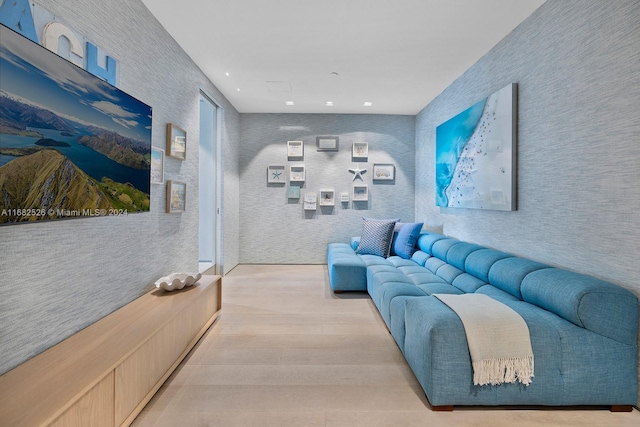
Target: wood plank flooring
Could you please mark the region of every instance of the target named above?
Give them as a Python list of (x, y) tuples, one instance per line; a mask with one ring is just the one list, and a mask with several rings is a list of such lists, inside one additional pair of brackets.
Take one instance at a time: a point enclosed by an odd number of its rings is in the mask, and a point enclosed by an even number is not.
[(432, 412), (423, 392), (368, 296), (362, 293), (331, 294), (325, 265), (240, 265), (223, 278), (223, 314), (133, 423), (135, 427), (276, 426), (344, 427), (421, 426), (437, 427), (466, 426), (540, 426), (619, 427), (640, 425), (640, 412), (612, 413), (607, 410), (581, 409), (542, 409), (456, 408), (454, 412)]

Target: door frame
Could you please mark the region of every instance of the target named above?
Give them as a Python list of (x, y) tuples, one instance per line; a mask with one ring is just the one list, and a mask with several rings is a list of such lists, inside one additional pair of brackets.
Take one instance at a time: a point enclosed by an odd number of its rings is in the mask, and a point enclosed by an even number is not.
[(222, 206), (223, 194), (223, 164), (222, 151), (223, 125), (224, 109), (218, 101), (201, 88), (199, 92), (200, 97), (211, 103), (215, 107), (216, 115), (216, 132), (214, 145), (215, 155), (215, 196), (214, 251), (214, 266), (206, 272), (222, 275), (224, 271), (223, 264), (223, 210)]

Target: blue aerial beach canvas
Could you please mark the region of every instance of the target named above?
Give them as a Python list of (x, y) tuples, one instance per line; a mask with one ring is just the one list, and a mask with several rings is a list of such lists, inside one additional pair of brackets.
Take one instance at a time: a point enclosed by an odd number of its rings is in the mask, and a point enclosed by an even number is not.
[(0, 27), (0, 225), (42, 220), (124, 214), (148, 211), (150, 206), (151, 124), (152, 118), (151, 107), (4, 26)]
[(436, 130), (436, 205), (443, 207), (473, 208), (511, 211), (516, 209), (516, 188), (515, 181), (516, 167), (517, 84), (510, 84), (438, 126)]

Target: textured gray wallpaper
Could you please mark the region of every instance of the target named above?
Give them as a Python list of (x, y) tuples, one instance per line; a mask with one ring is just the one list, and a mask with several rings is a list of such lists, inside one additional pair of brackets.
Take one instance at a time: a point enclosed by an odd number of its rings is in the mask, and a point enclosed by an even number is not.
[(197, 244), (198, 216), (198, 122), (199, 90), (203, 89), (224, 106), (225, 112), (223, 151), (229, 171), (225, 171), (225, 242), (229, 242), (229, 250), (225, 252), (225, 265), (232, 266), (238, 263), (237, 234), (238, 209), (237, 150), (239, 115), (157, 22), (139, 0), (86, 0), (80, 3), (61, 0), (44, 0), (37, 2), (118, 60), (118, 87), (153, 107), (153, 146), (165, 148), (165, 127), (167, 122), (175, 123), (187, 131), (189, 148), (186, 161), (167, 159), (165, 163), (165, 179), (187, 181), (187, 212), (178, 215), (165, 213), (165, 186), (151, 185), (151, 212), (119, 217), (92, 218), (0, 227), (0, 374), (8, 370), (134, 299), (150, 289), (156, 279), (173, 271), (196, 271), (198, 263)]
[[(452, 84), (416, 117), (416, 218), (427, 221), (430, 227), (461, 239), (489, 246), (546, 263), (564, 267), (615, 282), (640, 295), (640, 119), (640, 2), (636, 0), (550, 0)], [(436, 208), (434, 188), (435, 127), (449, 118), (512, 81), (519, 84), (518, 207), (517, 212), (505, 212)]]
[[(240, 259), (242, 263), (325, 263), (327, 242), (348, 242), (350, 237), (360, 233), (363, 216), (378, 218), (400, 218), (404, 221), (412, 221), (414, 216), (414, 164), (415, 118), (411, 116), (376, 115), (272, 114), (241, 114), (240, 185)], [(298, 165), (306, 165), (306, 179), (299, 199), (287, 199), (288, 178), (286, 186), (268, 186), (266, 180), (267, 165), (287, 165)], [(355, 182), (369, 185), (369, 203), (362, 202), (343, 204), (338, 201), (341, 192), (352, 192), (353, 175), (348, 169), (358, 165), (367, 171)], [(338, 200), (334, 208), (320, 207), (314, 212), (304, 212), (303, 197), (308, 191), (318, 193), (323, 189), (334, 189)], [(372, 182), (372, 167), (374, 163), (393, 163), (396, 167), (396, 181), (392, 183)], [(326, 135), (339, 136), (339, 151), (316, 151), (316, 137)], [(288, 161), (286, 147), (287, 140), (302, 140), (304, 144), (304, 160)], [(369, 156), (366, 162), (352, 162), (351, 151), (353, 142), (368, 142)]]

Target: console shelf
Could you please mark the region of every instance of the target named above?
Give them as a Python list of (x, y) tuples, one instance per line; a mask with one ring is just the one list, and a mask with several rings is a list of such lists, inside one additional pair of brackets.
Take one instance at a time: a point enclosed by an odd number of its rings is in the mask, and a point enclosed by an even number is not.
[(0, 419), (4, 425), (19, 426), (72, 426), (83, 425), (95, 427), (128, 426), (215, 320), (221, 311), (222, 297), (222, 285), (220, 276), (204, 276), (196, 285), (173, 292), (153, 290), (10, 371), (0, 377)]

